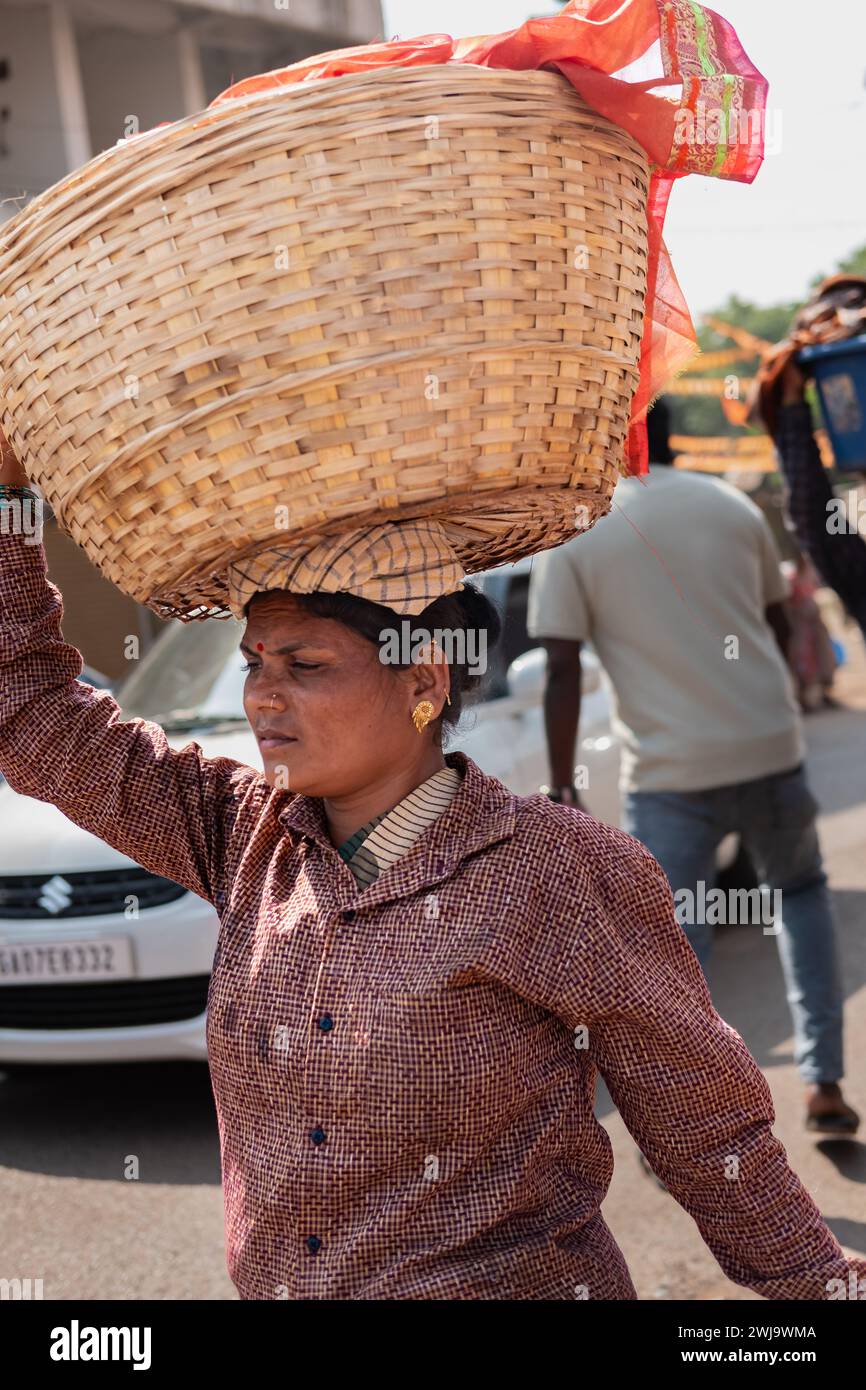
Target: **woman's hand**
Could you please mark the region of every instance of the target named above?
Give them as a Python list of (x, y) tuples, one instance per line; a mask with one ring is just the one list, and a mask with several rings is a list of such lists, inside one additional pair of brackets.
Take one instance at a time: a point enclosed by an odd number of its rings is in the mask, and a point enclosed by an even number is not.
[(0, 484), (15, 486), (28, 486), (29, 480), (11, 446), (0, 428)]

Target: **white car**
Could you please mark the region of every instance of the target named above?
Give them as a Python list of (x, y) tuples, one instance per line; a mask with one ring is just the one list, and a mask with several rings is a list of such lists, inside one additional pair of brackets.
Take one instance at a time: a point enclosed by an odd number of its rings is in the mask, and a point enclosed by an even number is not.
[[(205, 1006), (219, 922), (211, 905), (169, 880), (155, 876), (77, 826), (52, 805), (19, 795), (0, 779), (0, 1068), (22, 1063), (63, 1063), (206, 1058)], [(170, 625), (115, 694), (126, 719), (138, 716), (160, 723), (175, 749), (195, 740), (209, 757), (228, 757), (260, 769), (259, 747), (244, 715), (242, 658), (238, 648), (244, 624), (228, 620)], [(503, 608), (506, 619), (498, 667), (491, 673), (488, 697), (468, 711), (452, 743), (520, 795), (533, 794), (549, 777), (541, 705), (546, 655), (525, 636), (525, 609), (529, 559), (479, 576), (482, 585)], [(593, 653), (586, 652), (579, 763), (587, 807), (599, 818), (617, 824), (619, 749), (610, 729), (610, 706)]]

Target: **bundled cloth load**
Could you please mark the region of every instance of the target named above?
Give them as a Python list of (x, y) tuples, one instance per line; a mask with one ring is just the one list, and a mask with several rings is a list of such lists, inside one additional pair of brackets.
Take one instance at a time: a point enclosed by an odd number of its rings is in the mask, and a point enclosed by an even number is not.
[(794, 317), (787, 337), (765, 350), (746, 406), (745, 419), (748, 423), (763, 423), (770, 435), (776, 435), (786, 367), (792, 361), (814, 379), (837, 466), (854, 471), (866, 470), (866, 278), (846, 273), (825, 278)]
[[(416, 611), (467, 575), (560, 543), (606, 514), (618, 473), (646, 468), (645, 413), (653, 398), (696, 352), (694, 330), (663, 245), (662, 227), (672, 181), (693, 171), (751, 182), (762, 160), (765, 85), (724, 20), (690, 0), (572, 0), (559, 14), (501, 35), (459, 39), (433, 35), (329, 53), (235, 84), (199, 113), (122, 141), (43, 193), (0, 228), (0, 424), (61, 525), (117, 587), (162, 615), (190, 619), (239, 613), (254, 588), (342, 588)], [(400, 552), (387, 537), (399, 521)]]

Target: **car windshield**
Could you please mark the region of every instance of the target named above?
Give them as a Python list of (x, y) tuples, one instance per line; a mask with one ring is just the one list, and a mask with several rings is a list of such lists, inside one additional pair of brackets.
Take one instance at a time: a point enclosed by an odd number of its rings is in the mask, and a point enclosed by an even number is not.
[(168, 730), (247, 722), (243, 708), (244, 658), (239, 648), (245, 625), (233, 619), (171, 623), (115, 692), (125, 718), (140, 717), (158, 723)]

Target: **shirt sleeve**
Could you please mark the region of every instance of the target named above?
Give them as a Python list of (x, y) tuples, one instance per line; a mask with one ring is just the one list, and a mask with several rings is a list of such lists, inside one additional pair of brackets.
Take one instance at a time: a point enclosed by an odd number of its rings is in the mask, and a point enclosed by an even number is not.
[(15, 533), (0, 535), (0, 769), (15, 792), (54, 804), (64, 815), (146, 869), (174, 881), (216, 906), (224, 872), (226, 836), (245, 786), (262, 775), (250, 767), (226, 758), (207, 759), (196, 742), (173, 751), (160, 725), (138, 718), (122, 721), (120, 706), (108, 691), (98, 690), (76, 679), (84, 667), (81, 653), (61, 637), (62, 596), (48, 577), (44, 548)]
[(730, 1280), (770, 1299), (838, 1299), (852, 1267), (860, 1278), (866, 1275), (866, 1261), (848, 1261), (801, 1181), (788, 1164), (785, 1149), (771, 1131), (775, 1116), (769, 1085), (739, 1034), (716, 1013), (699, 963), (676, 919), (671, 889), (658, 863), (639, 842), (633, 841), (596, 879), (597, 889), (584, 921), (572, 968), (565, 970), (558, 1011), (573, 1029), (585, 1025), (588, 1049), (630, 1133), (674, 1198), (694, 1219), (705, 1242)]
[(532, 638), (554, 638), (578, 641), (589, 641), (592, 634), (591, 612), (585, 588), (574, 554), (566, 543), (536, 555), (532, 563), (527, 604), (527, 633)]

